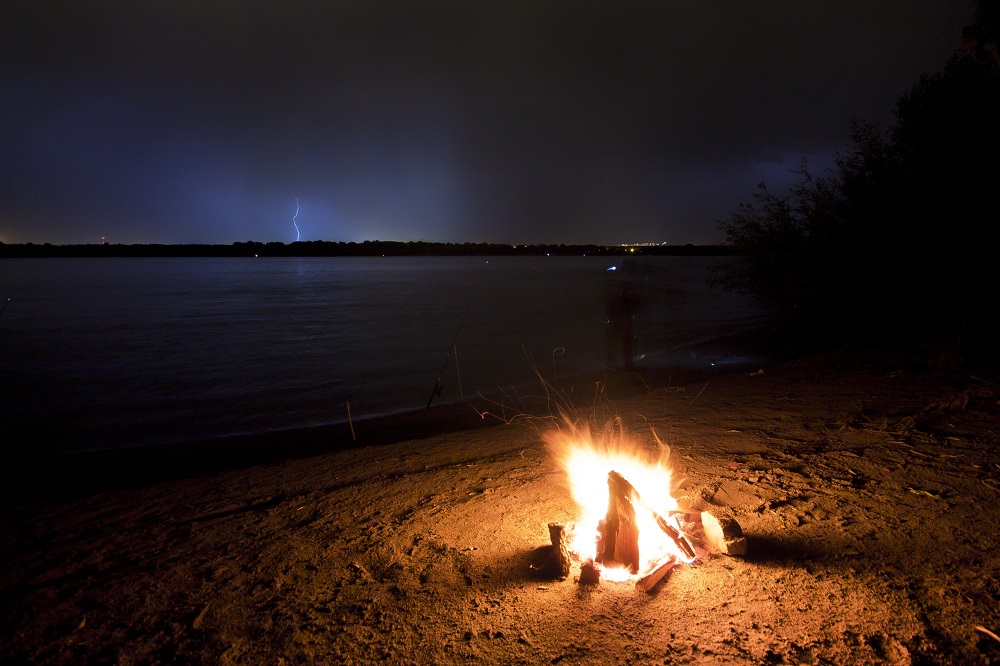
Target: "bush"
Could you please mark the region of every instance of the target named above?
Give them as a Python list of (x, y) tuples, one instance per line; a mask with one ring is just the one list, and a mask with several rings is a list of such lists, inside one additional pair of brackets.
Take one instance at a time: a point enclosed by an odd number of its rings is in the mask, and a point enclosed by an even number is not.
[(712, 279), (713, 284), (751, 296), (770, 309), (778, 327), (814, 335), (869, 342), (895, 340), (941, 344), (958, 341), (984, 349), (995, 342), (989, 321), (994, 301), (991, 264), (997, 218), (998, 157), (1000, 150), (1000, 83), (997, 61), (964, 54), (953, 57), (941, 73), (924, 77), (897, 101), (894, 126), (887, 132), (871, 124), (853, 123), (849, 144), (826, 176), (816, 179), (803, 164), (800, 181), (784, 196), (773, 195), (762, 182), (750, 202), (742, 204), (729, 221), (719, 224), (738, 256)]

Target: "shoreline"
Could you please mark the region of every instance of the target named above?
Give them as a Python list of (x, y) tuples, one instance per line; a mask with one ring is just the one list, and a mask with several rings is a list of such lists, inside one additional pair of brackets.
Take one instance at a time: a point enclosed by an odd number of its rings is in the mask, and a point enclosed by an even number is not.
[(556, 405), (576, 412), (596, 399), (627, 400), (651, 388), (692, 384), (770, 363), (761, 353), (764, 346), (763, 328), (756, 328), (686, 345), (658, 357), (659, 362), (630, 369), (612, 368), (559, 378), (553, 386), (543, 386), (541, 378), (534, 392), (480, 395), (475, 398), (319, 426), (234, 435), (163, 444), (40, 455), (19, 451), (9, 455), (0, 494), (8, 503), (48, 499), (69, 499), (98, 493), (276, 463), (328, 453), (377, 446), (505, 425), (518, 417), (553, 417)]

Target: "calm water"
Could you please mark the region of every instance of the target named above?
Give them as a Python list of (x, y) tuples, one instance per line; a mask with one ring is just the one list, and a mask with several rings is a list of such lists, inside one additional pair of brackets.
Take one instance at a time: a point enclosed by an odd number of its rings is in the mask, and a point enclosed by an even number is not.
[[(22, 259), (0, 261), (0, 297), (12, 299), (0, 319), (0, 370), (2, 374), (3, 442), (15, 441), (13, 434), (29, 433), (47, 451), (134, 446), (347, 421), (347, 402), (355, 419), (425, 406), (444, 366), (444, 390), (434, 404), (498, 388), (536, 385), (534, 365), (548, 378), (601, 368), (606, 362), (606, 310), (601, 296), (608, 282), (628, 276), (641, 289), (642, 305), (636, 316), (639, 364), (663, 363), (678, 346), (742, 329), (761, 320), (761, 313), (737, 296), (707, 289), (704, 282), (709, 267), (725, 259), (700, 257), (638, 258), (609, 271), (612, 260), (586, 257), (481, 258), (463, 257), (395, 258), (250, 258)], [(448, 360), (453, 339), (457, 353)]]

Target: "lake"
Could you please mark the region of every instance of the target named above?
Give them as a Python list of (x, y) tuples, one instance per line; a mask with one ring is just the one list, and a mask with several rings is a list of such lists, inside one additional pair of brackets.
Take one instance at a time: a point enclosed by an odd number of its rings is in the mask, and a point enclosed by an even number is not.
[(592, 257), (320, 257), (312, 258), (125, 258), (7, 259), (0, 261), (0, 298), (11, 299), (0, 319), (4, 447), (28, 439), (44, 453), (150, 445), (330, 424), (356, 419), (418, 409), (486, 392), (538, 385), (538, 372), (548, 380), (608, 366), (608, 289), (627, 281), (637, 293), (634, 317), (635, 360), (638, 366), (676, 362), (685, 345), (743, 330), (763, 322), (763, 313), (740, 296), (710, 289), (704, 283), (710, 269), (726, 257), (636, 257), (621, 261)]

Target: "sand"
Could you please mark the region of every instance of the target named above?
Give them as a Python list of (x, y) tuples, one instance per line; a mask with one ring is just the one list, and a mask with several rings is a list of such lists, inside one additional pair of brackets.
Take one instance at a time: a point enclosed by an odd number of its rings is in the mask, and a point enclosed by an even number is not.
[[(629, 583), (580, 584), (578, 561), (566, 579), (546, 578), (533, 568), (547, 553), (549, 521), (572, 523), (577, 513), (559, 467), (541, 438), (557, 421), (507, 405), (477, 404), (500, 415), (481, 418), (469, 404), (388, 423), (357, 423), (356, 442), (343, 430), (266, 436), (253, 441), (243, 457), (234, 441), (192, 468), (190, 453), (107, 456), (36, 467), (10, 479), (0, 520), (0, 661), (33, 663), (664, 664), (821, 664), (1000, 663), (1000, 597), (1000, 467), (997, 452), (1000, 388), (985, 372), (923, 364), (909, 356), (837, 351), (695, 377), (660, 369), (599, 378), (573, 387), (574, 416), (600, 426), (614, 420), (650, 448), (654, 432), (670, 446), (676, 498), (690, 509), (730, 513), (742, 526), (750, 549), (745, 557), (710, 554), (678, 568), (648, 594)], [(71, 484), (74, 473), (92, 481)]]

